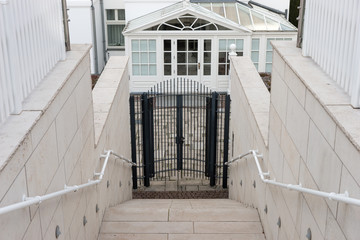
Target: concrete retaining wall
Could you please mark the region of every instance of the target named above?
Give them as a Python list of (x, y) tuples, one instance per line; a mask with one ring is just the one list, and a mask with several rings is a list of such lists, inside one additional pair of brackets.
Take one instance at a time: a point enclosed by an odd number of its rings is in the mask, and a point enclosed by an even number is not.
[[(111, 58), (93, 92), (91, 88), (89, 46), (85, 45), (74, 45), (71, 52), (67, 52), (67, 59), (59, 63), (24, 102), (24, 111), (19, 115), (12, 115), (5, 124), (0, 127), (0, 206), (2, 207), (22, 200), (23, 195), (32, 197), (64, 189), (65, 184), (69, 186), (82, 184), (93, 178), (94, 170), (99, 171), (103, 161), (99, 159), (100, 154), (109, 149), (130, 158), (130, 135), (129, 126), (127, 57)], [(55, 228), (59, 225), (61, 234), (58, 239), (97, 239), (98, 234), (103, 215), (106, 208), (120, 203), (131, 198), (131, 167), (121, 161), (111, 158), (102, 183), (96, 186), (46, 201), (40, 204), (5, 214), (0, 216), (0, 239), (55, 239)], [(87, 224), (82, 224), (85, 216)], [(95, 211), (97, 205), (100, 211)], [(111, 184), (107, 188), (107, 181)]]
[[(274, 46), (271, 96), (267, 92), (248, 57), (232, 58), (231, 90), (232, 102), (231, 132), (234, 136), (234, 157), (251, 149), (257, 149), (265, 156), (261, 164), (265, 172), (270, 170), (270, 176), (281, 182), (295, 184), (328, 192), (342, 193), (347, 190), (352, 198), (360, 198), (360, 110), (351, 108), (349, 97), (309, 58), (302, 57), (300, 49), (295, 48), (295, 42), (274, 42)], [(358, 239), (360, 232), (358, 225), (360, 218), (360, 208), (309, 195), (265, 185), (261, 183), (252, 156), (233, 164), (230, 168), (230, 198), (257, 207), (268, 239), (305, 239), (309, 228), (312, 234), (312, 239)], [(281, 228), (276, 224), (281, 220)]]

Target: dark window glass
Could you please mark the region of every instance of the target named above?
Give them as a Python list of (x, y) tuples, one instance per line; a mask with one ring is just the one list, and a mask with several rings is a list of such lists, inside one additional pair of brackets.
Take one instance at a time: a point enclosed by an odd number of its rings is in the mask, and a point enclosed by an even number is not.
[(171, 63), (171, 52), (165, 52), (164, 55), (164, 63)]
[(218, 73), (218, 75), (226, 75), (225, 68), (226, 70), (226, 64), (219, 64)]
[(226, 63), (227, 61), (227, 53), (225, 52), (219, 52), (219, 63)]
[(177, 62), (180, 63), (186, 63), (186, 53), (177, 53)]
[(204, 75), (211, 75), (211, 65), (205, 65), (203, 66), (204, 68)]
[(187, 51), (186, 44), (187, 46), (186, 41), (186, 40), (177, 40), (177, 51)]
[(123, 28), (124, 30), (125, 25), (107, 25), (108, 44), (110, 46), (125, 46), (124, 36), (122, 34)]
[(118, 20), (125, 20), (125, 9), (119, 9), (118, 12)]
[(188, 55), (188, 63), (197, 63), (198, 59), (198, 53), (196, 52), (189, 52)]
[(107, 11), (106, 9), (107, 20), (115, 20), (115, 10), (113, 9), (108, 9)]
[(188, 75), (197, 75), (197, 69), (198, 71), (197, 65), (188, 65)]
[(187, 75), (187, 70), (186, 72), (187, 68), (186, 70), (186, 65), (177, 65), (177, 74), (180, 75)]
[(171, 51), (171, 40), (164, 40), (164, 51)]
[(166, 76), (171, 75), (171, 65), (164, 65), (164, 75), (168, 75)]
[(211, 40), (204, 40), (204, 51), (211, 51)]
[(211, 52), (204, 52), (204, 63), (211, 63)]
[(189, 40), (188, 43), (188, 50), (191, 51), (197, 51), (198, 49), (198, 40)]

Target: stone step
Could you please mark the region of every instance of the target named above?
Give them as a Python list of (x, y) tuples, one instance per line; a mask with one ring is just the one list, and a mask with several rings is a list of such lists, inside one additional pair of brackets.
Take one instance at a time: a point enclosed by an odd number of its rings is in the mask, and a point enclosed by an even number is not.
[(139, 239), (150, 240), (154, 239), (165, 240), (199, 240), (203, 239), (210, 240), (228, 240), (232, 239), (245, 240), (264, 240), (263, 230), (256, 209), (249, 208), (244, 206), (238, 202), (226, 199), (136, 199), (124, 203), (106, 210), (100, 231), (99, 240), (135, 240)]

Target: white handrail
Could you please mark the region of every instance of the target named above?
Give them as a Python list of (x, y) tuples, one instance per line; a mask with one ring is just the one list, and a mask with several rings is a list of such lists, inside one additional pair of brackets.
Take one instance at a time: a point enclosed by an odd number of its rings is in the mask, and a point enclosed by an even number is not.
[(58, 191), (41, 196), (29, 197), (23, 196), (23, 201), (0, 208), (0, 215), (16, 210), (30, 206), (30, 205), (39, 204), (46, 200), (61, 196), (71, 192), (76, 192), (81, 189), (91, 186), (95, 185), (101, 182), (105, 173), (105, 172), (110, 155), (113, 155), (118, 158), (123, 160), (128, 163), (131, 163), (132, 167), (137, 165), (124, 157), (115, 153), (111, 150), (107, 150), (105, 155), (100, 155), (100, 158), (105, 158), (102, 168), (100, 173), (94, 173), (94, 177), (98, 176), (98, 180), (88, 180), (88, 183), (83, 184), (79, 185), (69, 186), (65, 185), (63, 190)]
[(232, 163), (237, 160), (238, 160), (247, 155), (252, 154), (254, 158), (258, 171), (261, 181), (265, 183), (273, 185), (290, 190), (293, 190), (318, 196), (325, 198), (327, 198), (330, 200), (334, 200), (358, 206), (360, 206), (360, 199), (357, 199), (349, 197), (349, 195), (348, 191), (346, 191), (342, 194), (338, 194), (333, 192), (325, 192), (307, 188), (302, 187), (301, 183), (298, 185), (281, 183), (274, 180), (276, 179), (272, 180), (265, 178), (270, 176), (270, 172), (263, 172), (261, 167), (259, 163), (258, 157), (262, 157), (264, 156), (257, 154), (259, 153), (255, 150), (250, 150), (249, 152), (239, 156), (239, 157), (232, 159), (228, 164)]

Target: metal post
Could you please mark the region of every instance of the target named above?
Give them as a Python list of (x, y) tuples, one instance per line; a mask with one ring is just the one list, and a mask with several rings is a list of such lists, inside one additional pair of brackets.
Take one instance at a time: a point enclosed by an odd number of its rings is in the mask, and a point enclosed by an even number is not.
[(154, 97), (150, 97), (152, 98), (148, 98), (148, 102), (149, 118), (149, 126), (148, 124), (149, 130), (149, 139), (148, 139), (150, 146), (149, 151), (149, 155), (150, 177), (154, 177), (155, 172), (154, 165), (154, 111), (153, 113), (154, 107)]
[(299, 16), (297, 17), (298, 23), (298, 30), (297, 43), (297, 47), (300, 48), (302, 47), (303, 33), (304, 26), (304, 22), (305, 8), (306, 0), (300, 0), (300, 6), (298, 7), (299, 11)]
[(148, 99), (148, 95), (146, 93), (142, 94), (142, 111), (143, 139), (143, 149), (144, 169), (144, 186), (149, 187), (150, 185), (150, 144), (149, 140), (150, 136), (149, 121), (149, 111), (148, 107), (149, 107)]
[[(135, 121), (135, 109), (134, 96), (130, 96), (130, 114), (131, 140), (131, 146), (132, 162), (136, 164), (137, 163), (136, 156), (136, 140)], [(133, 189), (137, 189), (137, 166), (132, 166), (132, 171), (133, 185)]]
[(217, 133), (217, 103), (218, 93), (214, 92), (212, 94), (211, 104), (210, 121), (210, 151), (209, 168), (210, 182), (210, 186), (215, 186), (216, 182), (216, 161)]
[(227, 182), (228, 168), (226, 165), (226, 164), (228, 161), (228, 154), (229, 136), (229, 130), (230, 104), (231, 98), (230, 100), (230, 95), (226, 95), (225, 104), (225, 113), (224, 140), (224, 153), (223, 160), (224, 158), (223, 171), (223, 188), (227, 188)]
[(208, 177), (209, 177), (209, 168), (210, 150), (210, 119), (211, 103), (211, 99), (210, 97), (206, 97), (206, 142), (205, 147), (206, 145), (205, 165), (205, 176)]
[(71, 50), (70, 43), (70, 39), (69, 30), (68, 21), (69, 23), (68, 15), (67, 11), (68, 11), (67, 7), (67, 3), (66, 0), (62, 0), (62, 9), (63, 17), (64, 33), (65, 45), (66, 51), (70, 51)]
[(182, 124), (183, 120), (183, 106), (182, 95), (178, 95), (176, 96), (177, 116), (177, 121), (176, 119), (177, 127), (177, 135), (176, 139), (177, 149), (177, 170), (182, 170), (183, 168), (183, 162), (182, 164), (183, 158), (183, 144), (184, 140), (183, 135), (183, 128)]

